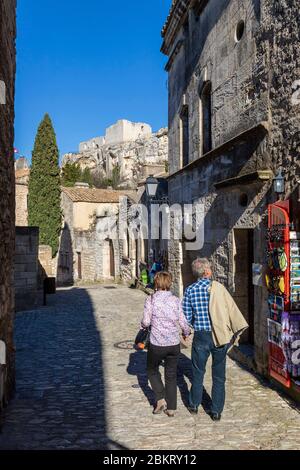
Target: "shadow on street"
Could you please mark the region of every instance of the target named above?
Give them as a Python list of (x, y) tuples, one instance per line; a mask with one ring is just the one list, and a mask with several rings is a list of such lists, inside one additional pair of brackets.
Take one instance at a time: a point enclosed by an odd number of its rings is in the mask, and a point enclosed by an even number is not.
[[(128, 368), (127, 369), (128, 374), (137, 376), (138, 383), (148, 401), (151, 406), (155, 406), (155, 396), (148, 382), (147, 371), (147, 353), (143, 351), (136, 351), (130, 355)], [(189, 385), (191, 384), (192, 376), (192, 370), (191, 361), (185, 354), (181, 353), (179, 359), (177, 374), (177, 384), (182, 402), (186, 408), (188, 407), (189, 389)], [(202, 406), (205, 412), (208, 414), (211, 407), (211, 398), (205, 388), (203, 390), (203, 399)]]
[(74, 288), (60, 291), (54, 296), (49, 298), (48, 307), (38, 310), (17, 314), (15, 322), (16, 364), (16, 390), (14, 398), (3, 414), (0, 438), (0, 449), (12, 450), (25, 449), (122, 449), (123, 447), (111, 441), (107, 435), (107, 424), (105, 404), (105, 381), (103, 365), (101, 336), (95, 323), (93, 304), (86, 289)]

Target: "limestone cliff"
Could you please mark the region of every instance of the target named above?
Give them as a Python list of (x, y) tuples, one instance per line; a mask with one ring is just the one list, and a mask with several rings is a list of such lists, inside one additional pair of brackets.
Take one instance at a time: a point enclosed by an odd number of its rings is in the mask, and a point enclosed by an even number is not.
[(114, 168), (119, 165), (122, 184), (122, 186), (131, 187), (135, 187), (139, 180), (147, 176), (152, 173), (159, 173), (164, 172), (168, 156), (168, 129), (161, 129), (157, 133), (153, 133), (149, 125), (137, 123), (138, 124), (123, 120), (106, 130), (106, 137), (98, 137), (86, 142), (81, 143), (79, 147), (79, 153), (71, 153), (64, 155), (62, 164), (71, 163), (78, 163), (83, 169), (87, 167), (93, 172), (98, 172), (105, 177), (110, 177)]

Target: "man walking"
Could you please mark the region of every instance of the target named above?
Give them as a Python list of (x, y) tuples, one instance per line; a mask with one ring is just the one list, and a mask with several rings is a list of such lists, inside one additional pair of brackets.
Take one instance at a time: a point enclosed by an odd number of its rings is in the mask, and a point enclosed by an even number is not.
[(189, 410), (191, 414), (197, 414), (202, 401), (203, 391), (203, 382), (208, 358), (212, 354), (212, 406), (210, 414), (212, 420), (219, 421), (225, 405), (226, 359), (228, 351), (233, 344), (237, 345), (241, 334), (249, 327), (231, 296), (223, 285), (212, 280), (212, 270), (208, 260), (198, 258), (192, 264), (193, 273), (198, 281), (186, 289), (183, 301), (183, 310), (188, 322), (194, 329), (194, 338), (192, 348), (192, 385), (189, 400)]

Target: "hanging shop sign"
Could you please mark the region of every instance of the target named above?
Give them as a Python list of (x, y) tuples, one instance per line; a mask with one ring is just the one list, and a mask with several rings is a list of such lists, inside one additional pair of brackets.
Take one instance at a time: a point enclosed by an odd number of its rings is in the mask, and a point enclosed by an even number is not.
[(265, 281), (269, 292), (268, 301), (269, 312), (268, 325), (269, 357), (269, 375), (285, 386), (290, 387), (293, 381), (296, 385), (300, 380), (300, 367), (295, 359), (297, 355), (297, 347), (300, 343), (300, 234), (293, 231), (290, 219), (290, 208), (289, 201), (280, 201), (269, 206), (268, 215), (267, 254), (267, 272)]

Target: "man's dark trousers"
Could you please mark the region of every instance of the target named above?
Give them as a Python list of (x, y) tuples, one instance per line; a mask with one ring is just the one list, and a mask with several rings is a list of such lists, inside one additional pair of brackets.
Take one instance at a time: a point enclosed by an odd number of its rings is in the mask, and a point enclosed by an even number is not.
[(190, 393), (190, 407), (196, 409), (201, 405), (203, 394), (203, 382), (206, 369), (206, 364), (211, 353), (212, 357), (212, 378), (213, 382), (212, 393), (212, 407), (211, 412), (221, 414), (224, 408), (225, 402), (226, 363), (226, 360), (229, 344), (219, 348), (215, 347), (213, 339), (212, 332), (204, 331), (196, 331), (194, 337), (192, 349), (192, 387)]

